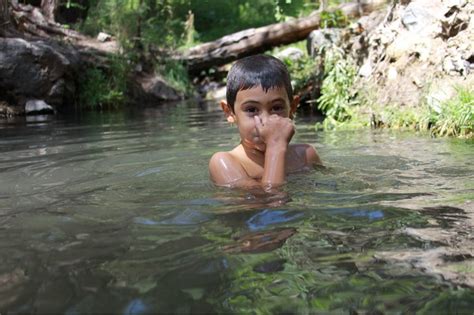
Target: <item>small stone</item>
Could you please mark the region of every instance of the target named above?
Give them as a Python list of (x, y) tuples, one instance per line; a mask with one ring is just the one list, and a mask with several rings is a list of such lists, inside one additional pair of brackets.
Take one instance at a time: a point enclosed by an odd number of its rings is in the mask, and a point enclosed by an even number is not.
[(465, 75), (469, 74), (470, 70), (470, 63), (467, 61), (458, 56), (450, 58), (446, 58), (443, 62), (443, 69), (446, 73), (451, 74), (456, 74)]
[(425, 87), (424, 86), (424, 84), (422, 80), (418, 77), (413, 77), (412, 80), (413, 84), (414, 84), (419, 88)]
[(25, 105), (25, 110), (26, 114), (43, 113), (47, 112), (48, 113), (54, 113), (54, 111), (53, 107), (48, 104), (44, 101), (43, 100), (31, 99), (33, 100), (28, 100)]
[(389, 67), (387, 74), (387, 80), (391, 81), (395, 81), (397, 79), (398, 75), (398, 73), (395, 67)]
[(358, 74), (362, 77), (369, 77), (372, 73), (373, 70), (372, 67), (371, 63), (368, 59), (362, 66), (359, 70)]
[(97, 36), (97, 40), (101, 42), (103, 42), (110, 41), (111, 39), (111, 35), (108, 34), (103, 32), (100, 32)]

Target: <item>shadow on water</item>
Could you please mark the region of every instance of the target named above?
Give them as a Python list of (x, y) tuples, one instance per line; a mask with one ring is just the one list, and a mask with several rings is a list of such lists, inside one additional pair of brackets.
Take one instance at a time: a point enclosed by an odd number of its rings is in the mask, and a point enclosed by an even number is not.
[[(74, 314), (97, 313), (138, 314), (167, 313), (440, 313), (470, 313), (474, 306), (474, 292), (456, 277), (445, 278), (442, 273), (427, 273), (429, 265), (401, 258), (405, 252), (424, 262), (419, 253), (439, 253), (439, 257), (464, 271), (473, 255), (468, 252), (440, 251), (440, 248), (469, 248), (469, 243), (455, 243), (469, 238), (469, 232), (472, 214), (463, 204), (473, 196), (472, 144), (400, 133), (371, 131), (316, 133), (310, 120), (300, 120), (294, 141), (315, 144), (327, 167), (307, 173), (291, 174), (286, 186), (276, 193), (215, 188), (208, 180), (207, 164), (212, 152), (231, 149), (238, 141), (237, 133), (225, 123), (215, 104), (203, 104), (199, 107), (183, 103), (170, 107), (97, 115), (91, 113), (54, 120), (0, 124), (0, 291), (0, 313), (55, 313)], [(426, 236), (428, 231), (451, 234), (450, 240)]]

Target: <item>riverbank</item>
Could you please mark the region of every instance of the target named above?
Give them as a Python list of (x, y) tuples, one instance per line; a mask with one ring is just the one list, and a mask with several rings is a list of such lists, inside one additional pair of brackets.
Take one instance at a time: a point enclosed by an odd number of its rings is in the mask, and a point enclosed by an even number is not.
[[(295, 89), (303, 98), (302, 106), (317, 108), (326, 118), (318, 127), (329, 129), (386, 128), (416, 130), (437, 136), (474, 137), (474, 35), (473, 4), (463, 0), (440, 1), (413, 0), (396, 2), (348, 24), (348, 19), (339, 11), (317, 12), (321, 27), (332, 27), (313, 31), (308, 38), (308, 56), (301, 58), (283, 54), (277, 56), (286, 62), (293, 76)], [(21, 38), (12, 37), (12, 33), (0, 39), (0, 71), (2, 91), (0, 91), (0, 117), (38, 112), (91, 109), (100, 111), (144, 104), (159, 106), (169, 101), (200, 97), (214, 87), (221, 86), (227, 67), (212, 67), (203, 74), (189, 74), (185, 66), (171, 56), (169, 51), (150, 46), (144, 50), (139, 45), (126, 53), (116, 37), (102, 33), (95, 39), (57, 24), (40, 19), (42, 13), (38, 8), (18, 4), (13, 15), (27, 17), (24, 21), (18, 19), (19, 26), (26, 26), (30, 34)], [(52, 36), (43, 29), (52, 30), (62, 36)], [(223, 97), (222, 90), (213, 96), (214, 100)], [(48, 35), (47, 39), (39, 38), (38, 34)], [(187, 24), (194, 21), (189, 14)], [(275, 49), (269, 53), (279, 55)]]
[(331, 43), (342, 50), (332, 49), (323, 63), (325, 72), (322, 84), (319, 107), (329, 114), (324, 126), (328, 128), (356, 128), (361, 127), (407, 129), (428, 132), (436, 136), (454, 136), (472, 139), (474, 135), (474, 28), (474, 4), (467, 1), (414, 0), (393, 4), (386, 9), (362, 18), (347, 29), (340, 31)]

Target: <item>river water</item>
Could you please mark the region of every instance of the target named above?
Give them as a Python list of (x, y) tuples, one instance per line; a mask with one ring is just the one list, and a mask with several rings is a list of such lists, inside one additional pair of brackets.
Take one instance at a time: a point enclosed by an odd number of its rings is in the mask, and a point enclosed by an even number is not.
[(317, 148), (327, 168), (291, 175), (280, 194), (274, 195), (213, 187), (208, 178), (207, 163), (213, 152), (230, 149), (239, 142), (235, 127), (228, 126), (219, 110), (214, 105), (182, 103), (132, 112), (90, 113), (68, 117), (29, 117), (23, 121), (0, 121), (0, 314), (55, 313), (69, 314), (102, 313), (127, 314), (219, 312), (267, 314), (284, 313), (312, 314), (317, 313), (446, 313), (471, 314), (474, 307), (474, 289), (439, 274), (430, 274), (412, 264), (379, 259), (379, 253), (434, 250), (443, 243), (417, 238), (402, 231), (442, 225), (436, 210), (456, 209), (474, 197), (474, 143), (455, 139), (433, 139), (426, 135), (379, 130), (316, 132), (312, 118), (298, 118), (294, 142), (311, 143)]

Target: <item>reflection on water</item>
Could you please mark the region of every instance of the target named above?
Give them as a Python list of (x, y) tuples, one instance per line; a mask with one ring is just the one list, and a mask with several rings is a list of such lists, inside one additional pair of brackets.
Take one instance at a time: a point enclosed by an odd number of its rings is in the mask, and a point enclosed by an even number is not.
[[(428, 251), (443, 246), (443, 240), (420, 238), (400, 231), (437, 226), (448, 230), (469, 217), (458, 206), (473, 196), (474, 168), (472, 161), (473, 143), (384, 131), (332, 132), (315, 132), (312, 122), (299, 122), (295, 141), (315, 144), (327, 166), (324, 170), (291, 175), (283, 190), (273, 194), (216, 188), (208, 181), (207, 162), (213, 151), (231, 149), (239, 141), (236, 131), (227, 125), (215, 105), (183, 104), (163, 108), (95, 115), (91, 113), (75, 117), (0, 122), (0, 313), (120, 313), (124, 314), (217, 312), (258, 313), (376, 312), (470, 313), (474, 306), (474, 292), (406, 264), (375, 259), (380, 252)], [(469, 255), (451, 256), (469, 260)]]

